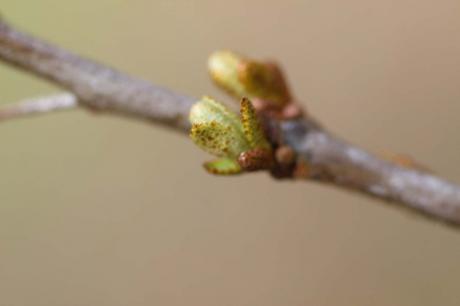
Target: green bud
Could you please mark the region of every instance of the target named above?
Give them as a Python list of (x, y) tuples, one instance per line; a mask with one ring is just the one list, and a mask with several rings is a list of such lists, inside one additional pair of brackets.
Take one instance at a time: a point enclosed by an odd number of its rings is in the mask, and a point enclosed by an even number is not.
[[(269, 163), (259, 163), (260, 158), (244, 159), (244, 164), (239, 164), (240, 156), (246, 156), (244, 152), (263, 151), (267, 153), (256, 155), (266, 159), (271, 155), (270, 146), (264, 135), (257, 117), (251, 102), (244, 97), (241, 102), (241, 118), (221, 104), (208, 97), (204, 97), (203, 99), (194, 104), (190, 112), (189, 118), (192, 125), (190, 136), (194, 143), (207, 152), (220, 158), (215, 161), (206, 163), (205, 168), (210, 172), (216, 174), (233, 174), (238, 173), (245, 169), (257, 170), (259, 167), (250, 161), (256, 161), (260, 164), (266, 165)], [(254, 156), (253, 152), (250, 156)]]

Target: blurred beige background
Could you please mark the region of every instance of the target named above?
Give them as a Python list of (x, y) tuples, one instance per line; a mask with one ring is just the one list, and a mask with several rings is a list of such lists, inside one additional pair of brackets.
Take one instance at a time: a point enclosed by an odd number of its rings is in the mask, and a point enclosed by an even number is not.
[[(460, 301), (460, 232), (412, 216), (374, 200), (318, 184), (276, 182), (263, 173), (232, 178), (217, 178), (206, 174), (199, 165), (210, 157), (195, 148), (187, 138), (163, 129), (120, 118), (75, 111), (6, 123), (0, 125), (0, 306), (57, 305), (188, 305), (266, 305), (458, 305)], [(334, 132), (369, 149), (410, 153), (447, 178), (460, 182), (460, 4), (459, 0), (337, 1), (177, 1), (117, 0), (81, 1), (44, 0), (30, 1), (2, 0), (0, 11), (13, 24), (70, 49), (146, 79), (197, 97), (208, 94), (224, 97), (210, 84), (204, 64), (210, 51), (227, 47), (257, 58), (276, 58), (283, 64), (297, 96), (304, 101), (308, 108)], [(47, 83), (0, 65), (0, 103), (60, 91)]]

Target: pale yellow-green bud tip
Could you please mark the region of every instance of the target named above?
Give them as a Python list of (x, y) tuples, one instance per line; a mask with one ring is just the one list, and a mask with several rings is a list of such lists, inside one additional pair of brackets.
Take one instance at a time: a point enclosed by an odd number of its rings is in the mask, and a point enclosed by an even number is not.
[(266, 63), (254, 61), (229, 51), (218, 51), (211, 55), (208, 62), (208, 68), (211, 76), (215, 83), (229, 93), (238, 99), (244, 96), (250, 98), (258, 98), (271, 103), (275, 106), (282, 106), (286, 104), (290, 101), (290, 95), (282, 73), (278, 66), (272, 63)]
[(244, 60), (237, 55), (229, 51), (219, 51), (214, 53), (209, 57), (208, 64), (208, 69), (211, 76), (215, 83), (230, 94), (238, 98), (239, 99), (247, 93), (242, 83), (239, 78), (239, 73), (240, 67), (244, 64)]

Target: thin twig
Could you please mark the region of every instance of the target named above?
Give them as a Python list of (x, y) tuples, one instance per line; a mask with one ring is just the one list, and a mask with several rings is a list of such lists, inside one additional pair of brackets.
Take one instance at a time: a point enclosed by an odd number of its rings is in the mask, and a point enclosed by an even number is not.
[(74, 94), (68, 93), (60, 94), (32, 99), (28, 99), (17, 103), (4, 106), (0, 106), (0, 122), (8, 120), (20, 118), (38, 114), (71, 109), (77, 107), (78, 104), (77, 99)]
[[(412, 169), (404, 168), (381, 159), (353, 145), (338, 139), (319, 126), (310, 116), (298, 119), (282, 121), (271, 118), (270, 125), (278, 129), (280, 142), (292, 148), (298, 156), (298, 166), (295, 175), (308, 180), (314, 179), (347, 189), (357, 191), (391, 202), (399, 203), (401, 207), (409, 208), (438, 220), (460, 225), (460, 187), (452, 183), (428, 173)], [(46, 79), (71, 92), (77, 97), (80, 105), (103, 111), (108, 111), (138, 119), (145, 119), (168, 127), (181, 132), (188, 132), (190, 125), (187, 119), (189, 111), (195, 100), (172, 91), (151, 84), (76, 55), (25, 34), (14, 29), (0, 21), (0, 60)]]

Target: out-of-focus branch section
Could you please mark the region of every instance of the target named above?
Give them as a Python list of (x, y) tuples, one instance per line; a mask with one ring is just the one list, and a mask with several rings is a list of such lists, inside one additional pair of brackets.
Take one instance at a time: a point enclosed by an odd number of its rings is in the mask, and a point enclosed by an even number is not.
[(426, 216), (436, 218), (452, 224), (460, 225), (460, 186), (420, 169), (406, 167), (390, 161), (383, 159), (345, 141), (339, 139), (323, 129), (309, 124), (308, 120), (298, 120), (281, 123), (281, 128), (287, 145), (291, 146), (299, 155), (298, 168), (299, 177), (321, 181), (356, 191), (394, 203), (413, 210)]
[[(63, 94), (21, 103), (5, 107), (0, 113), (0, 120), (22, 117), (27, 115), (71, 108), (78, 104), (89, 109), (113, 113), (160, 124), (187, 134), (191, 126), (187, 118), (195, 99), (132, 77), (103, 65), (81, 57), (14, 29), (0, 20), (0, 59), (9, 64), (48, 80), (70, 92)], [(452, 183), (426, 172), (404, 167), (377, 157), (344, 141), (338, 139), (322, 128), (309, 116), (267, 116), (265, 120), (274, 132), (279, 146), (287, 156), (294, 156), (289, 161), (294, 160), (295, 166), (287, 168), (282, 177), (316, 180), (373, 196), (426, 215), (434, 219), (460, 226), (460, 187)]]

